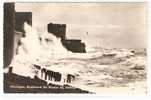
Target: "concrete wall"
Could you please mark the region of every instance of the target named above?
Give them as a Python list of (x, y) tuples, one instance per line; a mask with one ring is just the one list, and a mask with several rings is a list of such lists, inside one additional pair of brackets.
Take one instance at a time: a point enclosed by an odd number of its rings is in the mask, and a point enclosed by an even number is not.
[(15, 19), (14, 21), (15, 17), (15, 14), (14, 3), (4, 3), (4, 50), (3, 48), (4, 52), (4, 56), (3, 54), (4, 58), (4, 67), (10, 66), (8, 65), (10, 64), (13, 57), (14, 47), (14, 35), (15, 23)]

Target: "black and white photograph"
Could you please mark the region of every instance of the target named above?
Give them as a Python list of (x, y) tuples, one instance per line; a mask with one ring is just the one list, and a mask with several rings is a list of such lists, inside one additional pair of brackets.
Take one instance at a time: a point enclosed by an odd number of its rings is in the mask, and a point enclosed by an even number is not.
[(3, 90), (4, 94), (21, 93), (30, 93), (35, 94), (39, 93), (46, 94), (82, 94), (119, 95), (117, 96), (124, 95), (134, 96), (141, 95), (145, 96), (148, 93), (147, 88), (147, 2), (97, 2), (99, 3), (91, 2), (92, 3), (84, 2), (42, 2), (4, 2), (3, 5), (3, 74)]

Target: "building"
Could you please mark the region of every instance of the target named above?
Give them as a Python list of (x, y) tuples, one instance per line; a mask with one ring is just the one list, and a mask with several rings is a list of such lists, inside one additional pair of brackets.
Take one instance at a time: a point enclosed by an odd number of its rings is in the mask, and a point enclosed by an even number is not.
[(82, 40), (74, 39), (67, 39), (66, 36), (66, 24), (57, 24), (49, 23), (48, 26), (48, 32), (56, 36), (57, 37), (61, 38), (61, 41), (63, 45), (66, 49), (75, 53), (86, 53), (85, 46), (85, 44), (80, 41)]
[(26, 22), (30, 25), (32, 26), (32, 12), (15, 12), (15, 29), (16, 31), (25, 33), (24, 26), (25, 21)]
[(51, 33), (57, 37), (61, 38), (61, 40), (65, 40), (66, 38), (66, 24), (57, 24), (49, 23), (47, 26), (49, 27), (47, 28), (49, 33)]
[(24, 22), (26, 22), (30, 25), (32, 25), (32, 13), (30, 12), (15, 12), (15, 7), (14, 3), (4, 3), (4, 56), (3, 54), (4, 58), (4, 67), (8, 67), (10, 64), (12, 60), (14, 55), (17, 54), (18, 49), (17, 49), (19, 44), (20, 38), (25, 35), (24, 32), (25, 34), (24, 27)]
[(32, 26), (32, 12), (15, 12), (15, 27), (14, 42), (14, 53), (15, 55), (18, 54), (18, 47), (20, 44), (20, 39), (25, 36), (24, 23), (26, 22), (30, 25)]
[(3, 48), (4, 52), (4, 56), (3, 54), (4, 58), (4, 68), (9, 66), (11, 62), (12, 58), (13, 60), (14, 50), (14, 38), (15, 22), (15, 8), (14, 3), (4, 3), (4, 30), (3, 28), (4, 32), (4, 50)]

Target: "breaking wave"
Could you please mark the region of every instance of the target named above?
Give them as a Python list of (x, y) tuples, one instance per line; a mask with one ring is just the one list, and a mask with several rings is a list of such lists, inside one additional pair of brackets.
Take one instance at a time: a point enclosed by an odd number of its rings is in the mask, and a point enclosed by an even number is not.
[[(145, 79), (145, 75), (146, 57), (144, 54), (145, 51), (142, 51), (140, 55), (138, 55), (134, 52), (131, 51), (133, 50), (123, 49), (116, 49), (94, 48), (89, 48), (90, 52), (86, 53), (72, 53), (65, 49), (62, 45), (60, 38), (56, 38), (55, 36), (51, 34), (46, 32), (42, 33), (39, 33), (34, 29), (26, 23), (24, 24), (25, 32), (25, 37), (21, 38), (21, 44), (19, 47), (19, 54), (15, 55), (10, 66), (13, 66), (13, 72), (20, 75), (27, 76), (31, 77), (32, 78), (36, 75), (35, 72), (36, 69), (33, 68), (33, 64), (36, 64), (53, 71), (59, 72), (63, 74), (62, 80), (66, 79), (66, 74), (71, 74), (75, 76), (75, 80), (69, 84), (73, 86), (74, 86), (91, 91), (96, 92), (98, 92), (98, 87), (105, 87), (116, 86), (126, 84), (132, 80), (128, 79), (127, 78), (127, 77), (131, 77), (135, 80), (140, 79)], [(141, 68), (141, 73), (134, 72), (136, 71), (131, 69), (135, 69), (140, 70)], [(54, 82), (56, 84), (64, 84), (63, 81), (62, 81), (58, 83)], [(49, 84), (49, 82), (53, 83), (52, 81), (46, 80)], [(99, 92), (101, 91), (100, 89)]]

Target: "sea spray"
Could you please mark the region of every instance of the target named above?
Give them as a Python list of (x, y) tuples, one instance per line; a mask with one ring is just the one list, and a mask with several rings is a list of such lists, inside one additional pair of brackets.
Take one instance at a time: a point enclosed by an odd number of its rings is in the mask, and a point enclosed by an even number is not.
[(44, 32), (40, 34), (34, 29), (29, 25), (26, 23), (24, 23), (25, 37), (22, 37), (20, 41), (21, 41), (21, 45), (18, 48), (18, 54), (14, 56), (14, 58), (10, 66), (13, 66), (13, 72), (20, 75), (26, 76), (33, 77), (35, 74), (32, 68), (32, 64), (36, 63), (40, 64), (44, 63), (51, 62), (51, 61), (63, 56), (64, 55), (66, 55), (69, 51), (66, 50), (62, 45), (60, 38), (56, 38), (55, 36), (50, 33)]

